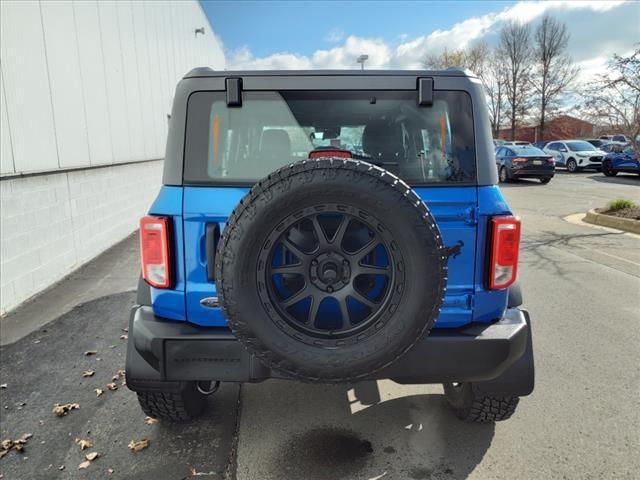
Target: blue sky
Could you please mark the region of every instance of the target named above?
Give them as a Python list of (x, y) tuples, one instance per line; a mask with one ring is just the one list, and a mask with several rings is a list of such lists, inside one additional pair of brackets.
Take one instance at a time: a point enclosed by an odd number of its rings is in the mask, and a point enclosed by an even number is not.
[(329, 47), (343, 35), (355, 35), (361, 37), (382, 37), (391, 42), (399, 42), (403, 34), (414, 37), (445, 27), (451, 26), (470, 17), (501, 9), (515, 2), (488, 2), (472, 1), (450, 2), (443, 1), (433, 2), (404, 1), (390, 2), (379, 1), (375, 2), (355, 1), (346, 2), (330, 1), (272, 1), (200, 1), (215, 32), (222, 38), (226, 49), (231, 51), (248, 46), (256, 56), (263, 57), (273, 53), (293, 50), (304, 55), (311, 55), (316, 49)]
[(481, 40), (494, 45), (502, 25), (514, 20), (527, 23), (534, 27), (544, 13), (550, 13), (568, 25), (571, 36), (569, 52), (582, 69), (581, 76), (586, 78), (602, 70), (607, 59), (614, 53), (627, 54), (640, 42), (640, 2), (617, 0), (586, 1), (562, 0), (546, 2), (534, 1), (504, 2), (488, 1), (435, 1), (431, 2), (383, 1), (318, 2), (314, 1), (203, 1), (202, 5), (215, 33), (224, 45), (227, 69), (267, 69), (358, 68), (354, 58), (363, 53), (369, 54), (368, 68), (421, 68), (427, 55), (441, 52), (444, 48), (453, 49), (463, 48)]

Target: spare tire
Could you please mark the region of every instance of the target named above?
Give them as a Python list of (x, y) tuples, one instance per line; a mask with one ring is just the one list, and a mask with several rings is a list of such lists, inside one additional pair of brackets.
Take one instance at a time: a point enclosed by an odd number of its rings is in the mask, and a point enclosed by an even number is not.
[(267, 365), (288, 375), (305, 381), (348, 382), (364, 378), (393, 363), (429, 332), (441, 308), (447, 280), (447, 256), (438, 227), (427, 206), (409, 186), (390, 172), (365, 162), (349, 159), (321, 158), (292, 164), (278, 170), (256, 184), (239, 203), (229, 218), (220, 240), (216, 260), (217, 291), (224, 315), (237, 339)]

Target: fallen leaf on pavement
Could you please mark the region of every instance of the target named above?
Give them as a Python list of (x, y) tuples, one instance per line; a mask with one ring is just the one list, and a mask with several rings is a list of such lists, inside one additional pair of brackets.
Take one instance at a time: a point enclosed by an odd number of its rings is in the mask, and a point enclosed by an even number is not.
[(110, 383), (106, 385), (107, 389), (112, 390), (112, 391), (117, 390), (118, 387), (117, 386), (115, 383)]
[(79, 464), (78, 469), (85, 469), (89, 467), (91, 463), (90, 461), (85, 461)]
[(122, 334), (121, 336), (120, 334), (120, 339), (124, 340), (128, 339), (128, 335), (126, 334)]
[(97, 452), (93, 452), (86, 454), (85, 457), (87, 460), (92, 461), (99, 457), (99, 453)]
[(114, 375), (112, 378), (113, 383), (114, 382), (118, 380), (119, 378), (119, 376), (118, 375)]
[(1, 442), (1, 448), (4, 450), (9, 450), (11, 449), (13, 445), (13, 441), (10, 439), (6, 439)]
[(63, 470), (65, 469), (65, 465), (60, 465), (58, 468), (58, 470)]
[(128, 327), (127, 327), (120, 329), (124, 332), (128, 332), (129, 331)]
[(81, 449), (82, 450), (83, 450), (94, 447), (93, 446), (93, 444), (91, 441), (83, 439), (76, 439), (76, 444), (77, 442)]
[(21, 438), (21, 440), (25, 442), (32, 437), (33, 437), (33, 434), (31, 433), (24, 433)]
[(98, 397), (103, 394), (103, 390), (99, 388), (97, 388), (93, 391), (95, 391), (97, 397)]
[(8, 455), (9, 450), (0, 450), (0, 458), (4, 457), (7, 453)]
[(79, 409), (80, 407), (81, 406), (77, 403), (71, 403), (63, 405), (55, 404), (53, 409), (53, 413), (57, 416), (61, 417), (67, 415), (68, 412), (75, 409)]
[(131, 440), (127, 447), (132, 450), (135, 454), (136, 453), (144, 449), (148, 448), (150, 444), (150, 440), (146, 438), (144, 438), (138, 441)]
[(5, 383), (1, 384), (0, 383), (0, 388), (5, 389), (7, 388), (7, 384)]
[(82, 377), (92, 377), (95, 373), (96, 372), (92, 370), (88, 370), (84, 372), (83, 371)]
[(107, 468), (107, 472), (108, 474), (112, 474), (114, 473), (114, 469), (113, 468), (109, 468), (108, 470)]
[(158, 423), (158, 420), (152, 417), (147, 416), (146, 418), (145, 416), (145, 420), (144, 420), (147, 425), (152, 425)]
[(86, 356), (96, 355), (97, 353), (97, 351), (91, 350), (89, 351), (85, 351), (84, 354)]

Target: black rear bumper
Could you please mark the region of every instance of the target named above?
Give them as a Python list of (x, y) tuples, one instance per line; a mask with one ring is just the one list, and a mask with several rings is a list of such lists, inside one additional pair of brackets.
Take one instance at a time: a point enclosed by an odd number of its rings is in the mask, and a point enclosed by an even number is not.
[[(401, 383), (419, 383), (475, 382), (487, 392), (508, 395), (526, 395), (532, 392), (534, 379), (529, 312), (516, 308), (508, 308), (503, 318), (491, 324), (477, 324), (454, 330), (434, 330), (398, 361), (391, 366), (371, 376), (371, 380), (388, 378)], [(288, 378), (285, 374), (265, 366), (258, 358), (247, 352), (227, 328), (206, 328), (183, 322), (170, 321), (156, 317), (149, 306), (135, 306), (131, 312), (126, 367), (127, 386), (133, 390), (165, 389), (173, 384), (177, 390), (184, 381), (203, 381), (256, 382), (271, 378)]]
[(513, 178), (553, 178), (555, 174), (555, 168), (528, 168), (524, 168), (511, 168), (509, 172)]

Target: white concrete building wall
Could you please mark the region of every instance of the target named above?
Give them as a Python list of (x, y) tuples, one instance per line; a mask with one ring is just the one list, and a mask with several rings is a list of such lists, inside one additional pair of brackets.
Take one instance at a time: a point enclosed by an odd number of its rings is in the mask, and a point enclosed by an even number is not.
[[(169, 114), (176, 82), (191, 68), (204, 65), (219, 70), (225, 68), (222, 48), (197, 1), (106, 1), (2, 0), (0, 6), (0, 221), (0, 315), (5, 313), (134, 231), (140, 218), (159, 189)], [(195, 30), (203, 27), (206, 33), (196, 35)]]
[(0, 288), (3, 313), (54, 283), (134, 231), (137, 227), (139, 217), (148, 209), (160, 186), (162, 171), (162, 160), (157, 160), (95, 169), (82, 169), (52, 174), (8, 179), (0, 184), (0, 200), (2, 204), (0, 253), (1, 281)]

